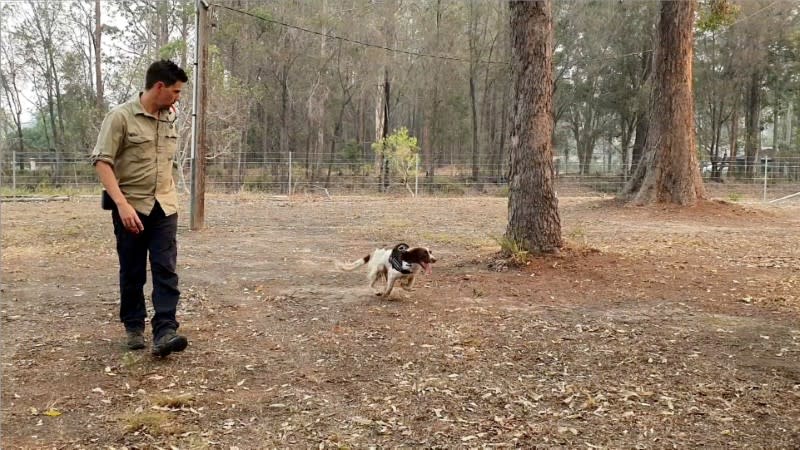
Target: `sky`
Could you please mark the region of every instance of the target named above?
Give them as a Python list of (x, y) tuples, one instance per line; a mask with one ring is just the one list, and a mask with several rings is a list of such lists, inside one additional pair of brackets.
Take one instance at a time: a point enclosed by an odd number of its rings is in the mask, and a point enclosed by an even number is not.
[[(24, 77), (20, 77), (23, 78), (17, 81), (20, 83), (20, 100), (22, 104), (22, 120), (24, 125), (32, 125), (34, 121), (35, 107), (35, 94), (31, 82)], [(124, 25), (123, 19), (111, 8), (108, 2), (101, 1), (101, 19), (104, 24), (120, 28)], [(104, 55), (117, 55), (126, 51), (119, 40), (113, 40), (109, 35), (104, 35), (102, 42), (102, 51)], [(0, 18), (0, 32), (7, 32), (8, 28), (19, 24), (21, 20), (20, 15), (2, 15)], [(4, 4), (15, 4), (17, 7), (29, 10), (29, 5), (28, 0), (0, 0), (0, 8)], [(33, 0), (36, 1), (54, 1), (75, 2), (75, 0)]]

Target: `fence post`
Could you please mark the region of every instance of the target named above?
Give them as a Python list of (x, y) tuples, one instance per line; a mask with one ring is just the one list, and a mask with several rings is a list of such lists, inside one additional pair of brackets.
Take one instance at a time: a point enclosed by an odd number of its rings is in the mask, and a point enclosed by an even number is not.
[(767, 190), (768, 168), (768, 159), (766, 156), (764, 159), (764, 173), (763, 194), (763, 201), (766, 202), (767, 200)]
[(293, 170), (292, 165), (292, 153), (293, 152), (289, 151), (288, 156), (288, 171), (289, 169), (288, 178), (288, 195), (290, 199), (292, 195), (292, 174)]
[(413, 196), (417, 197), (418, 195), (418, 190), (419, 170), (419, 156), (418, 152), (415, 156), (415, 166), (416, 164), (415, 173), (415, 195)]
[(17, 168), (16, 155), (16, 151), (12, 151), (12, 195), (16, 197), (16, 174)]

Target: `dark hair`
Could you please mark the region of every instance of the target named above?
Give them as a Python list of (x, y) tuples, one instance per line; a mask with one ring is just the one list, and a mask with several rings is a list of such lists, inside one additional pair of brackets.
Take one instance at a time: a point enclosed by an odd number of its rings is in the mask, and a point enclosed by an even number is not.
[(184, 83), (188, 81), (188, 77), (183, 69), (173, 62), (169, 60), (162, 59), (151, 64), (147, 70), (145, 82), (145, 89), (147, 90), (153, 87), (157, 82), (161, 81), (167, 86), (171, 86), (180, 81)]

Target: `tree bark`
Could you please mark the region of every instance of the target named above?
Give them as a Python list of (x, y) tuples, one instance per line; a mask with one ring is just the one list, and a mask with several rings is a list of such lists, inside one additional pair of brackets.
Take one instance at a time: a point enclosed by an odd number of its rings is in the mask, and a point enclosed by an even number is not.
[(101, 45), (102, 31), (101, 8), (100, 0), (95, 0), (95, 19), (94, 42), (95, 84), (96, 82), (96, 105), (98, 116), (102, 116), (105, 110), (104, 89), (102, 75), (102, 58)]
[[(17, 135), (17, 150), (22, 155), (24, 148), (22, 121), (21, 117), (22, 111), (22, 107), (20, 99), (20, 91), (16, 83), (17, 76), (16, 67), (12, 60), (8, 59), (9, 70), (7, 73), (2, 71), (2, 67), (0, 67), (0, 83), (5, 93), (5, 98), (11, 115), (13, 120)], [(5, 48), (0, 35), (0, 51), (5, 51)], [(0, 27), (4, 24), (0, 21)]]
[(739, 124), (739, 102), (737, 98), (732, 108), (732, 113), (729, 126), (729, 152), (726, 163), (729, 171), (729, 176), (733, 174), (738, 176), (738, 166), (737, 161), (738, 143), (737, 143)]
[(654, 87), (651, 102), (651, 116), (642, 160), (635, 173), (624, 189), (623, 195), (637, 204), (661, 202), (692, 206), (697, 200), (705, 197), (705, 191), (700, 174), (695, 145), (694, 107), (692, 93), (692, 70), (694, 1), (676, 1), (662, 0), (654, 59)]
[(754, 176), (754, 167), (757, 160), (760, 143), (760, 119), (761, 97), (761, 74), (759, 70), (755, 70), (751, 75), (750, 82), (748, 87), (746, 115), (745, 142), (745, 175), (748, 179)]
[(475, 185), (478, 190), (482, 189), (478, 182), (479, 174), (479, 159), (478, 127), (476, 99), (476, 91), (473, 71), (471, 70), (469, 81), (469, 87), (471, 108), (472, 116), (471, 121), (472, 125), (471, 154), (471, 161), (472, 167), (471, 180)]
[[(439, 146), (440, 141), (438, 137), (439, 127), (439, 89), (440, 69), (441, 65), (435, 64), (433, 70), (433, 90), (430, 115), (426, 120), (426, 124), (430, 124), (428, 144), (428, 152), (425, 159), (426, 169), (426, 182), (429, 192), (433, 193), (435, 190), (435, 172), (441, 155), (441, 150)], [(434, 46), (434, 50), (438, 52), (440, 40), (440, 28), (442, 12), (441, 7), (441, 0), (436, 0), (436, 29)]]
[(562, 246), (560, 219), (554, 185), (554, 169), (552, 147), (553, 119), (553, 83), (552, 62), (553, 48), (552, 5), (550, 0), (538, 1), (510, 1), (511, 19), (511, 66), (514, 79), (515, 99), (510, 143), (509, 192), (509, 220), (505, 237), (514, 242), (521, 248), (535, 254), (548, 253), (557, 253)]
[(641, 161), (649, 127), (649, 119), (646, 112), (639, 112), (638, 116), (632, 152), (631, 163), (631, 173), (635, 173)]
[[(384, 74), (384, 82), (383, 121), (383, 128), (382, 137), (385, 141), (389, 134), (390, 106), (390, 85), (388, 67), (386, 66)], [(390, 177), (389, 157), (384, 153), (382, 159), (382, 192), (388, 192)]]

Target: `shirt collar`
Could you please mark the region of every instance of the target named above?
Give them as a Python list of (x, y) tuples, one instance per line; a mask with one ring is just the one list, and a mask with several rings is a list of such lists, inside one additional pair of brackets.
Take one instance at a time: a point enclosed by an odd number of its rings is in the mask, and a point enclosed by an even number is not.
[(159, 120), (172, 121), (174, 117), (175, 111), (173, 107), (170, 107), (160, 110), (160, 118), (149, 113), (145, 111), (141, 103), (140, 98), (143, 93), (144, 92), (140, 91), (131, 98), (131, 102), (133, 105), (133, 111), (134, 115), (143, 115)]

